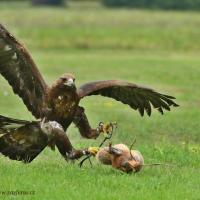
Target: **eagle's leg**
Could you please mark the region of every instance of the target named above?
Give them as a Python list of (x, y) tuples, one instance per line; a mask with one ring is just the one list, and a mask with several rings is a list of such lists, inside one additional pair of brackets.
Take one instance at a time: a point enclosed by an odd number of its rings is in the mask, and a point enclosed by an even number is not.
[(65, 133), (61, 131), (56, 131), (56, 133), (54, 133), (54, 140), (57, 147), (62, 156), (67, 160), (69, 159), (73, 160), (74, 159), (78, 159), (85, 155), (89, 154), (91, 153), (89, 147), (88, 149), (76, 150), (72, 145), (69, 139)]
[(102, 131), (102, 127), (101, 125), (96, 128), (97, 129), (92, 129), (84, 112), (84, 108), (82, 107), (78, 107), (78, 108), (74, 117), (73, 122), (79, 130), (80, 134), (84, 137), (90, 139), (96, 139), (100, 134), (103, 130)]

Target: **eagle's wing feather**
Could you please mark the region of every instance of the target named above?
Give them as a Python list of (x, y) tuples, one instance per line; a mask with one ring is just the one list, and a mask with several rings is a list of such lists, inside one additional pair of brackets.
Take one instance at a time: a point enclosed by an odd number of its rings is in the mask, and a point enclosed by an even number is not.
[(23, 100), (29, 111), (31, 111), (33, 115), (37, 118), (41, 118), (43, 113), (43, 108), (45, 107), (44, 103), (46, 99), (46, 95), (48, 87), (43, 79), (34, 62), (29, 54), (25, 48), (0, 24), (0, 73), (9, 83), (12, 86), (14, 93), (18, 94)]
[(143, 116), (145, 111), (149, 116), (151, 115), (152, 107), (157, 109), (159, 112), (163, 114), (163, 110), (170, 110), (170, 106), (178, 106), (174, 101), (175, 98), (171, 96), (159, 93), (149, 88), (148, 88), (131, 83), (115, 80), (108, 80), (106, 81), (102, 81), (92, 82), (82, 85), (78, 90), (78, 94), (80, 99), (86, 96), (95, 95), (101, 95), (103, 96), (112, 98), (125, 104), (127, 104), (132, 108), (139, 111), (139, 113)]
[(0, 153), (8, 157), (13, 160), (17, 160), (25, 162), (30, 162), (47, 146), (47, 142), (48, 140), (46, 135), (42, 134), (39, 127), (37, 122), (30, 122), (22, 120), (13, 119), (2, 116), (0, 116)]
[(7, 117), (0, 115), (0, 136), (1, 138), (1, 134), (9, 133), (9, 131), (22, 127), (28, 124), (30, 124), (30, 121), (15, 119)]

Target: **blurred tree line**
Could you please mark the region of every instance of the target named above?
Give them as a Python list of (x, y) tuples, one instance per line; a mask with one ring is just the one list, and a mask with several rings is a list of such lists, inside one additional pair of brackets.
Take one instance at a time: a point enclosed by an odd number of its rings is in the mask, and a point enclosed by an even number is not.
[(4, 2), (8, 3), (11, 2), (24, 2), (22, 1), (26, 2), (30, 2), (34, 5), (46, 4), (51, 5), (65, 5), (63, 4), (69, 0), (0, 0), (1, 3), (1, 1)]
[(64, 0), (32, 0), (32, 4), (35, 5), (45, 4), (54, 5), (63, 5), (64, 4)]
[(1, 3), (1, 1), (4, 2), (8, 3), (11, 2), (24, 2), (22, 1), (26, 2), (30, 2), (34, 5), (46, 4), (51, 5), (62, 5), (69, 0), (0, 0)]
[(102, 0), (103, 4), (107, 6), (114, 7), (124, 7), (139, 8), (162, 9), (168, 9), (185, 10), (190, 10), (188, 9), (196, 10), (200, 9), (200, 0)]
[[(61, 5), (69, 1), (82, 1), (80, 2), (89, 1), (98, 1), (102, 3), (106, 6), (111, 7), (118, 7), (137, 8), (141, 8), (160, 9), (167, 9), (186, 10), (200, 10), (200, 0), (8, 0), (11, 1), (30, 1), (35, 5), (42, 4)], [(0, 0), (1, 1), (6, 1), (4, 0)]]

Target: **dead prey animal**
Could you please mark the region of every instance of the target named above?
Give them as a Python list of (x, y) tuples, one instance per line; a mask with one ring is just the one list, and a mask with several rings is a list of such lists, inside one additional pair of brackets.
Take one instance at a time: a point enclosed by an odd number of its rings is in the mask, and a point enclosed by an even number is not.
[(163, 165), (172, 166), (172, 164), (160, 163), (148, 164), (144, 164), (144, 159), (140, 151), (136, 150), (131, 150), (132, 146), (130, 149), (124, 144), (117, 144), (113, 146), (111, 144), (107, 147), (101, 148), (96, 154), (96, 159), (101, 163), (105, 165), (110, 165), (114, 168), (122, 171), (127, 173), (138, 172), (145, 166), (150, 166)]

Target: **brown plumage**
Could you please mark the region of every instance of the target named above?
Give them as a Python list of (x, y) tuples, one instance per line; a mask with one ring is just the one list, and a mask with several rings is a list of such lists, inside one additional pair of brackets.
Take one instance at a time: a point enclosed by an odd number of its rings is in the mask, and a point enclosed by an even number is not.
[(178, 106), (174, 101), (174, 97), (159, 93), (151, 89), (123, 81), (112, 80), (92, 82), (85, 84), (78, 89), (75, 87), (75, 79), (73, 75), (67, 74), (62, 75), (51, 87), (47, 85), (28, 52), (23, 45), (18, 42), (1, 24), (0, 27), (0, 73), (9, 83), (13, 89), (14, 93), (19, 95), (28, 109), (37, 119), (45, 117), (48, 120), (56, 121), (62, 125), (65, 131), (72, 122), (78, 127), (82, 136), (88, 138), (97, 138), (101, 131), (101, 126), (94, 129), (91, 128), (88, 121), (83, 108), (79, 106), (79, 103), (82, 98), (92, 95), (100, 95), (112, 98), (125, 104), (128, 104), (132, 109), (137, 110), (143, 116), (145, 112), (150, 116), (152, 108), (157, 109), (161, 114), (165, 110), (169, 111), (171, 106)]
[(29, 163), (37, 157), (43, 150), (46, 146), (54, 144), (58, 147), (58, 149), (62, 156), (66, 159), (77, 159), (84, 155), (91, 153), (86, 149), (81, 150), (77, 150), (73, 149), (61, 125), (54, 121), (49, 121), (45, 122), (44, 120), (41, 122), (37, 121), (29, 122), (31, 121), (19, 120), (10, 118), (0, 115), (0, 151), (3, 155), (8, 157), (13, 160), (22, 161), (26, 163)]

